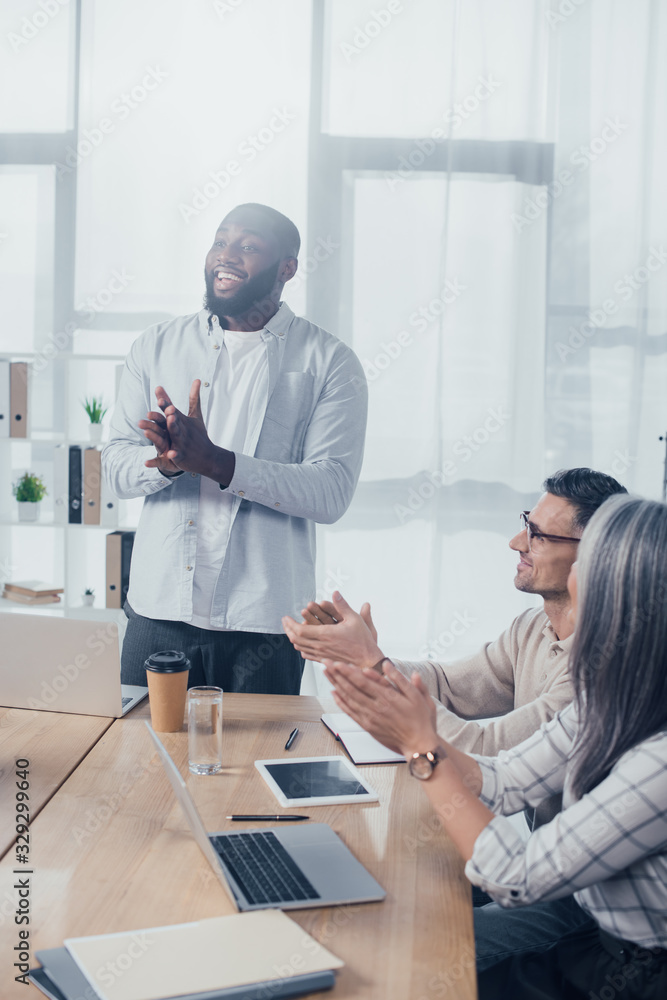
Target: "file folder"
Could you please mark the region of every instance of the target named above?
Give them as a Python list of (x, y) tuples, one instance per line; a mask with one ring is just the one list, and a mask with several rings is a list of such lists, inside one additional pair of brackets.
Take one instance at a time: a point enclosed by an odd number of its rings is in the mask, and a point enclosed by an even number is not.
[(83, 523), (99, 525), (101, 512), (101, 452), (95, 448), (86, 448), (83, 454), (84, 462), (83, 489)]
[(10, 367), (10, 436), (17, 438), (26, 438), (28, 434), (28, 421), (27, 417), (28, 403), (28, 364), (24, 362), (11, 362)]
[(106, 553), (106, 608), (121, 609), (127, 597), (129, 584), (131, 557), (135, 533), (131, 531), (118, 531), (107, 534)]
[(81, 447), (77, 445), (72, 445), (69, 449), (69, 473), (68, 488), (69, 492), (68, 519), (69, 523), (76, 524), (82, 524), (82, 460)]
[(5, 360), (0, 360), (0, 438), (5, 438), (10, 436), (10, 362)]

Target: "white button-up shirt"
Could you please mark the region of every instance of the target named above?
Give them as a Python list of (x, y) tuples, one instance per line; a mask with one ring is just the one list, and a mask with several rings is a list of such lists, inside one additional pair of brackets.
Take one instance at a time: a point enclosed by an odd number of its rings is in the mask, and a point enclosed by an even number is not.
[[(336, 522), (350, 504), (361, 468), (367, 411), (367, 386), (361, 365), (351, 349), (336, 338), (294, 314), (284, 302), (260, 333), (267, 349), (268, 383), (266, 410), (253, 454), (236, 453), (235, 472), (227, 491), (236, 498), (227, 548), (212, 598), (210, 623), (215, 628), (280, 633), (282, 615), (298, 616), (305, 603), (314, 597), (315, 522)], [(155, 386), (163, 385), (176, 407), (187, 414), (189, 389), (194, 378), (202, 379), (202, 414), (208, 426), (209, 406), (205, 382), (213, 385), (221, 356), (221, 332), (206, 310), (152, 327), (135, 341), (127, 358), (112, 422), (110, 440), (103, 452), (103, 471), (113, 492), (120, 498), (145, 497), (133, 551), (128, 599), (135, 612), (150, 618), (190, 622), (193, 614), (193, 577), (197, 562), (197, 526), (200, 498), (200, 477), (192, 472), (170, 479), (143, 464), (155, 451), (136, 423), (156, 407)]]

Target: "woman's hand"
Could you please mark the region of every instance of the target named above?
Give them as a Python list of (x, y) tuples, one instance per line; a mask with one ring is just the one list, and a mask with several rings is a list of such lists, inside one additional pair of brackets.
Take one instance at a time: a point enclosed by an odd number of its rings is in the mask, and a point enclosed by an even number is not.
[(417, 673), (409, 681), (386, 659), (383, 665), (383, 678), (371, 670), (360, 670), (353, 665), (337, 661), (324, 660), (326, 676), (334, 686), (333, 694), (338, 706), (384, 745), (409, 757), (412, 753), (422, 753), (433, 748), (439, 741), (435, 723), (436, 715), (435, 706)]

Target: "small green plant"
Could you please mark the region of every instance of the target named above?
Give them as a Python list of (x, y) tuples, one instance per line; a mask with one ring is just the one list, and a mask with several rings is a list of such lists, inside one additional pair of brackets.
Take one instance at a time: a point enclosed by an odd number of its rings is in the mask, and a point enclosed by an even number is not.
[(103, 397), (92, 396), (90, 399), (86, 398), (82, 404), (92, 424), (101, 424), (108, 408), (103, 408)]
[(94, 589), (90, 588), (86, 588), (84, 591), (84, 595), (88, 595), (93, 596), (95, 592)]
[(18, 502), (40, 502), (47, 493), (47, 489), (41, 477), (26, 472), (13, 486), (13, 494)]

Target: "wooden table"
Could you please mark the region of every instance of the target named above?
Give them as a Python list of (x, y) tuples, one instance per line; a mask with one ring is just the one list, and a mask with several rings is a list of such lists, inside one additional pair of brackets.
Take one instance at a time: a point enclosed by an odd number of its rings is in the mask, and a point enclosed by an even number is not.
[(2, 820), (0, 827), (0, 858), (15, 842), (14, 808), (17, 790), (15, 761), (23, 759), (30, 762), (28, 801), (31, 819), (35, 818), (102, 735), (113, 723), (114, 719), (40, 711), (0, 707), (0, 816)]
[[(32, 951), (61, 945), (66, 936), (118, 931), (188, 921), (235, 911), (192, 837), (143, 724), (150, 711), (145, 704), (112, 725), (44, 809), (31, 828)], [(388, 892), (384, 902), (290, 912), (290, 916), (345, 962), (333, 993), (336, 998), (372, 998), (376, 1000), (428, 1000), (442, 996), (472, 1000), (476, 995), (470, 893), (460, 859), (436, 821), (425, 796), (404, 765), (378, 765), (360, 768), (380, 794), (380, 803), (310, 808), (312, 818), (329, 824)], [(231, 829), (226, 814), (283, 812), (254, 767), (254, 759), (343, 752), (318, 718), (328, 708), (312, 697), (225, 695), (223, 709), (224, 774), (200, 778), (187, 773), (187, 740), (185, 732), (163, 736), (164, 743), (184, 775), (208, 831)], [(0, 900), (15, 900), (13, 857), (7, 856), (0, 865)], [(5, 920), (2, 926), (2, 970), (11, 969), (10, 953), (19, 930)], [(3, 972), (2, 998), (25, 997), (24, 989)], [(291, 752), (282, 750), (287, 736), (295, 724), (300, 731)]]

